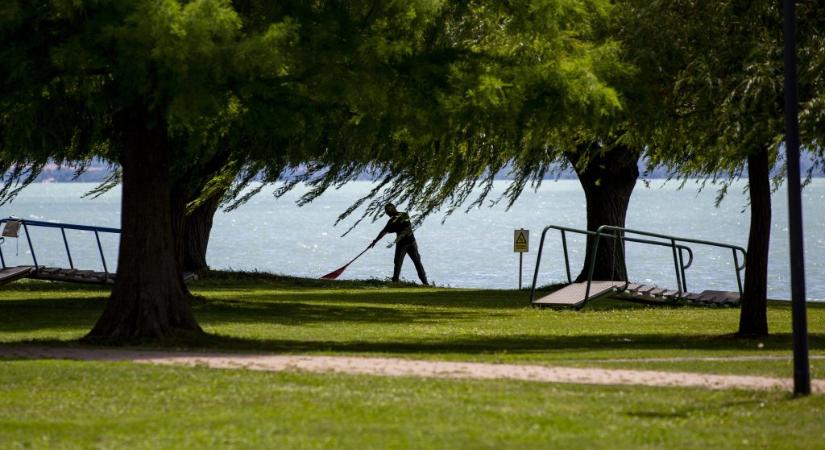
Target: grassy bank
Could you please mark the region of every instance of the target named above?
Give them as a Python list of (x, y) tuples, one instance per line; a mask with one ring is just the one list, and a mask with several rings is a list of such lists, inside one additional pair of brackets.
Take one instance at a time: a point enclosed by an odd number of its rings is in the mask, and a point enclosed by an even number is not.
[(157, 367), (125, 363), (87, 363), (56, 361), (6, 361), (0, 371), (0, 448), (354, 448), (533, 448), (822, 448), (824, 396), (793, 400), (780, 393), (555, 385), (506, 381), (467, 381), (257, 372), (199, 368)]
[[(787, 392), (714, 391), (695, 389), (563, 385), (525, 382), (419, 379), (148, 366), (133, 363), (0, 360), (0, 448), (205, 448), (209, 447), (286, 448), (823, 448), (825, 395), (793, 400)], [(381, 282), (326, 282), (257, 275), (216, 274), (190, 285), (197, 298), (194, 312), (208, 334), (202, 338), (145, 343), (146, 347), (205, 349), (212, 351), (376, 355), (410, 358), (669, 370), (789, 376), (791, 368), (788, 356), (790, 311), (786, 303), (771, 302), (769, 316), (773, 336), (760, 341), (732, 338), (738, 319), (737, 309), (653, 308), (600, 300), (579, 312), (530, 309), (524, 292), (391, 287)], [(27, 281), (0, 287), (0, 346), (32, 342), (53, 345), (75, 345), (101, 313), (107, 293), (105, 288)], [(825, 307), (810, 305), (811, 354), (825, 357)], [(825, 360), (813, 359), (814, 376), (823, 372)]]
[[(392, 287), (378, 281), (356, 282), (330, 282), (258, 275), (217, 274), (190, 285), (198, 298), (194, 312), (208, 334), (204, 338), (150, 344), (187, 348), (225, 351), (375, 355), (416, 358), (651, 369), (788, 376), (792, 367), (788, 357), (790, 346), (790, 309), (786, 302), (771, 302), (769, 316), (772, 337), (760, 340), (735, 339), (732, 335), (738, 324), (738, 309), (677, 308), (645, 307), (606, 300), (595, 302), (580, 312), (530, 309), (524, 292), (421, 288), (412, 286)], [(61, 344), (80, 338), (88, 331), (102, 310), (107, 291), (101, 288), (41, 282), (17, 282), (0, 289), (0, 344), (35, 340)], [(825, 307), (812, 303), (809, 312), (812, 356), (825, 357)], [(814, 377), (825, 372), (825, 359), (812, 359)]]

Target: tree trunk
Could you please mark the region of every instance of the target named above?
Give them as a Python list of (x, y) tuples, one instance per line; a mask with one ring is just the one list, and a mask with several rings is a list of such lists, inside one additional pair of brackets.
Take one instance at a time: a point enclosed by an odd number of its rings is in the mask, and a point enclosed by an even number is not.
[(767, 284), (768, 258), (771, 221), (770, 163), (768, 149), (764, 148), (760, 151), (748, 156), (748, 174), (751, 216), (746, 261), (745, 284), (741, 301), (740, 320), (738, 335), (745, 337), (760, 337), (768, 335), (767, 312)]
[(208, 269), (206, 258), (207, 249), (214, 216), (218, 209), (224, 193), (220, 195), (214, 195), (208, 199), (186, 216), (182, 238), (183, 242), (183, 270), (187, 272), (196, 272)]
[[(585, 193), (588, 231), (595, 231), (602, 225), (624, 227), (630, 198), (639, 176), (638, 163), (640, 152), (622, 145), (617, 145), (606, 151), (582, 148), (578, 152), (565, 154), (574, 167)], [(627, 280), (624, 246), (622, 242), (608, 237), (600, 239), (593, 276), (593, 280), (612, 280), (623, 281)], [(587, 281), (592, 258), (595, 237), (588, 235), (584, 265), (575, 282)], [(590, 157), (585, 167), (579, 167), (579, 162), (581, 157)]]
[(117, 278), (104, 312), (86, 338), (108, 338), (112, 339), (157, 338), (168, 336), (178, 330), (201, 331), (190, 309), (191, 297), (182, 280), (172, 221), (173, 202), (168, 158), (170, 149), (163, 124), (149, 130), (143, 125), (149, 121), (136, 114), (121, 118), (124, 131), (120, 161), (123, 170), (121, 235)]
[(173, 191), (181, 213), (172, 217), (176, 222), (176, 229), (178, 239), (182, 272), (196, 272), (209, 269), (206, 260), (207, 249), (214, 217), (229, 186), (224, 186), (220, 188), (211, 188), (208, 196), (191, 212), (184, 214), (188, 205), (197, 200), (207, 192), (207, 188), (214, 180), (216, 176), (226, 176), (225, 170), (234, 166), (231, 162), (232, 153), (230, 147), (226, 146), (203, 163), (193, 164), (179, 177), (173, 185)]

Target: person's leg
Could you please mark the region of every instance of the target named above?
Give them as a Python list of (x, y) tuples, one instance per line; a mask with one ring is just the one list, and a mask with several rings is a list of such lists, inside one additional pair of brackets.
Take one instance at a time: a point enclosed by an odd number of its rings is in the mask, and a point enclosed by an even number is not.
[(406, 246), (399, 243), (396, 243), (395, 247), (394, 266), (392, 281), (397, 283), (399, 280), (400, 274), (405, 256), (407, 252)]
[(418, 253), (417, 243), (413, 242), (408, 246), (407, 252), (415, 265), (418, 276), (421, 281), (423, 285), (428, 285), (426, 273), (421, 260), (419, 252)]

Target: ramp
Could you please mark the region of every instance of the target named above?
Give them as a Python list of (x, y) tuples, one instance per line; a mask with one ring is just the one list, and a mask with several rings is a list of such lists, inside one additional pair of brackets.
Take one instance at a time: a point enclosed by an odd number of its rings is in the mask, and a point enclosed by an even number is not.
[[(3, 228), (0, 238), (0, 244), (6, 238), (20, 238), (22, 229), (32, 260), (32, 265), (15, 266), (6, 266), (6, 261), (0, 245), (0, 284), (12, 281), (19, 278), (31, 278), (47, 280), (99, 284), (111, 284), (115, 282), (116, 273), (109, 271), (103, 251), (103, 247), (100, 237), (101, 233), (119, 234), (121, 230), (114, 228), (38, 221), (10, 217), (5, 219), (0, 219), (0, 224)], [(62, 238), (67, 263), (69, 267), (49, 267), (39, 264), (29, 229), (33, 227), (58, 230)], [(86, 232), (95, 238), (100, 261), (103, 271), (93, 270), (82, 270), (77, 267), (73, 259), (66, 233), (67, 229), (76, 232)], [(197, 274), (186, 272), (181, 275), (185, 282), (197, 278)]]
[(542, 298), (533, 302), (533, 305), (549, 307), (570, 307), (578, 309), (582, 307), (586, 300), (590, 300), (614, 291), (624, 286), (627, 283), (620, 281), (593, 281), (590, 286), (589, 299), (586, 296), (588, 282), (573, 283), (563, 288), (553, 292)]
[(18, 267), (9, 267), (0, 269), (0, 284), (4, 284), (27, 276), (35, 269), (30, 266), (20, 266)]
[(532, 303), (534, 306), (560, 308), (582, 308), (586, 302), (607, 295), (624, 300), (654, 305), (679, 305), (689, 304), (697, 306), (720, 307), (734, 307), (739, 305), (740, 295), (736, 292), (707, 290), (697, 293), (681, 292), (652, 286), (616, 281), (592, 281), (589, 296), (586, 298), (587, 282), (574, 283), (551, 293)]
[[(531, 304), (535, 306), (568, 307), (579, 309), (589, 300), (607, 295), (631, 301), (650, 304), (691, 304), (701, 306), (738, 306), (743, 290), (742, 273), (745, 269), (746, 252), (744, 248), (734, 245), (704, 240), (680, 237), (607, 225), (600, 226), (596, 231), (576, 229), (557, 225), (548, 225), (543, 229), (538, 249), (530, 294)], [(594, 280), (594, 276), (599, 247), (602, 240), (609, 240), (615, 248), (622, 249), (621, 258), (624, 258), (624, 245), (630, 243), (667, 248), (672, 255), (676, 282), (676, 290), (647, 285), (618, 282)], [(694, 262), (694, 252), (687, 244), (726, 249), (731, 252), (733, 273), (737, 282), (738, 292), (705, 290), (698, 294), (689, 292), (687, 285), (686, 271)], [(566, 274), (569, 285), (557, 291), (536, 300), (536, 290), (543, 251), (547, 234), (551, 229), (560, 232)], [(587, 293), (588, 282), (573, 283), (567, 240), (568, 233), (580, 234), (592, 240), (591, 255), (589, 266), (584, 268), (582, 273), (587, 273), (587, 279), (590, 283), (590, 292)], [(598, 275), (604, 278), (611, 278), (617, 275), (614, 273), (609, 275)], [(615, 252), (613, 258), (618, 258)]]
[(689, 294), (685, 296), (686, 300), (692, 303), (705, 306), (739, 306), (740, 302), (740, 296), (738, 292), (706, 290), (698, 294)]
[(651, 286), (635, 284), (629, 284), (626, 289), (620, 289), (615, 293), (615, 297), (630, 301), (634, 301), (649, 304), (688, 304), (696, 306), (721, 307), (735, 307), (739, 305), (740, 301), (740, 296), (738, 292), (705, 290), (700, 293), (680, 292)]
[[(96, 284), (114, 284), (116, 277), (115, 273), (102, 272), (87, 270), (68, 269), (49, 267), (41, 267), (37, 270), (25, 276), (31, 278), (55, 281), (74, 282)], [(192, 272), (185, 272), (181, 275), (184, 281), (197, 280), (197, 275)]]
[(88, 270), (68, 269), (52, 267), (41, 267), (28, 276), (31, 278), (55, 281), (74, 282), (96, 284), (113, 284), (115, 279), (116, 274), (111, 273)]

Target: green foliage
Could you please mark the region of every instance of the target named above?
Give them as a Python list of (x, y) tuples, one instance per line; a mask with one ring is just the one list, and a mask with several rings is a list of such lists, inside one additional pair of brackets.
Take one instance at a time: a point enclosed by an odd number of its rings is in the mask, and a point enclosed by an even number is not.
[[(510, 163), (521, 175), (513, 190), (515, 198), (528, 180), (540, 181), (549, 163), (558, 160), (582, 127), (594, 127), (622, 109), (620, 95), (606, 80), (629, 71), (619, 60), (619, 46), (601, 30), (612, 9), (605, 0), (524, 0), (503, 2), (423, 0), (416, 1), (280, 2), (202, 0), (53, 2), (38, 6), (17, 0), (2, 11), (2, 70), (11, 74), (4, 79), (0, 125), (0, 169), (11, 174), (4, 186), (29, 181), (47, 161), (85, 161), (97, 156), (117, 162), (120, 150), (117, 114), (136, 109), (150, 126), (165, 128), (174, 142), (171, 173), (202, 179), (207, 193), (227, 188), (229, 197), (237, 195), (254, 175), (263, 171), (265, 181), (276, 181), (283, 168), (311, 161), (307, 179), (314, 179), (318, 189), (307, 199), (368, 169), (390, 176), (384, 198), (397, 198), (427, 212), (446, 202), (454, 208), (466, 198), (481, 176), (488, 181), (494, 172)], [(227, 161), (231, 170), (205, 170), (218, 160)]]
[(816, 155), (816, 164), (810, 171), (817, 170), (821, 172), (825, 169), (825, 30), (825, 15), (821, 13), (825, 7), (820, 0), (810, 2), (799, 2), (796, 7), (797, 13), (800, 18), (798, 25), (799, 29), (797, 36), (799, 45), (797, 54), (800, 95), (800, 109), (799, 113), (801, 142), (806, 146), (808, 151)]
[[(36, 173), (48, 161), (85, 161), (97, 156), (118, 162), (123, 140), (123, 122), (141, 121), (145, 127), (163, 130), (174, 142), (172, 160), (174, 166), (205, 164), (229, 145), (237, 156), (231, 159), (279, 172), (289, 148), (316, 150), (330, 123), (327, 119), (346, 120), (354, 108), (348, 101), (360, 84), (372, 66), (388, 58), (387, 44), (402, 49), (405, 41), (392, 35), (400, 24), (409, 32), (434, 5), (386, 2), (371, 21), (383, 21), (384, 26), (371, 31), (370, 24), (351, 24), (373, 2), (351, 2), (347, 8), (334, 1), (311, 4), (282, 2), (270, 7), (252, 4), (242, 5), (248, 15), (240, 14), (229, 0), (163, 1), (134, 1), (13, 2), (5, 8), (0, 30), (2, 41), (2, 86), (0, 126), (0, 169), (11, 172), (5, 187)], [(372, 45), (376, 36), (389, 34), (386, 45)]]
[[(240, 20), (228, 1), (200, 0), (184, 3), (173, 1), (92, 1), (32, 3), (18, 1), (16, 18), (1, 23), (3, 73), (0, 118), (0, 170), (26, 166), (35, 174), (46, 161), (85, 161), (97, 156), (118, 162), (122, 135), (116, 117), (126, 111), (139, 110), (148, 127), (166, 128), (169, 134), (183, 136), (191, 133), (205, 117), (214, 116), (227, 109), (226, 87), (233, 78), (235, 48), (244, 40)], [(5, 187), (21, 179), (13, 171)], [(177, 157), (186, 158), (182, 150)]]
[[(685, 177), (714, 175), (739, 176), (747, 155), (769, 147), (775, 161), (778, 145), (784, 140), (783, 99), (782, 11), (780, 3), (766, 1), (744, 2), (739, 1), (707, 2), (696, 1), (654, 2), (629, 0), (620, 3), (619, 10), (626, 25), (622, 38), (634, 62), (658, 94), (650, 99), (650, 106), (660, 112), (650, 116), (654, 120), (640, 131), (649, 147), (650, 165), (665, 164)], [(808, 118), (822, 113), (816, 111), (817, 99), (823, 95), (822, 84), (813, 73), (817, 71), (822, 59), (822, 16), (814, 2), (802, 2), (798, 9), (800, 74), (800, 92), (802, 105), (803, 143), (814, 148), (822, 138), (821, 131)]]
[[(303, 201), (310, 201), (329, 187), (344, 184), (368, 169), (383, 181), (377, 189), (342, 214), (342, 219), (369, 201), (363, 217), (379, 215), (384, 202), (393, 200), (421, 213), (418, 220), (446, 205), (448, 213), (466, 201), (477, 185), (483, 188), (474, 205), (484, 200), (495, 172), (511, 164), (518, 177), (508, 194), (513, 201), (530, 180), (539, 183), (551, 163), (561, 160), (564, 150), (574, 149), (583, 128), (594, 128), (622, 112), (620, 94), (607, 80), (632, 71), (619, 60), (619, 46), (598, 30), (611, 8), (606, 1), (561, 0), (496, 2), (473, 1), (446, 5), (408, 57), (393, 70), (394, 78), (388, 78), (390, 89), (367, 98), (380, 100), (383, 105), (379, 110), (367, 104), (357, 115), (355, 126), (378, 130), (373, 140), (352, 145), (347, 129), (333, 138), (331, 150), (320, 158), (305, 179), (316, 185)], [(345, 152), (336, 152), (334, 148), (347, 148)]]

